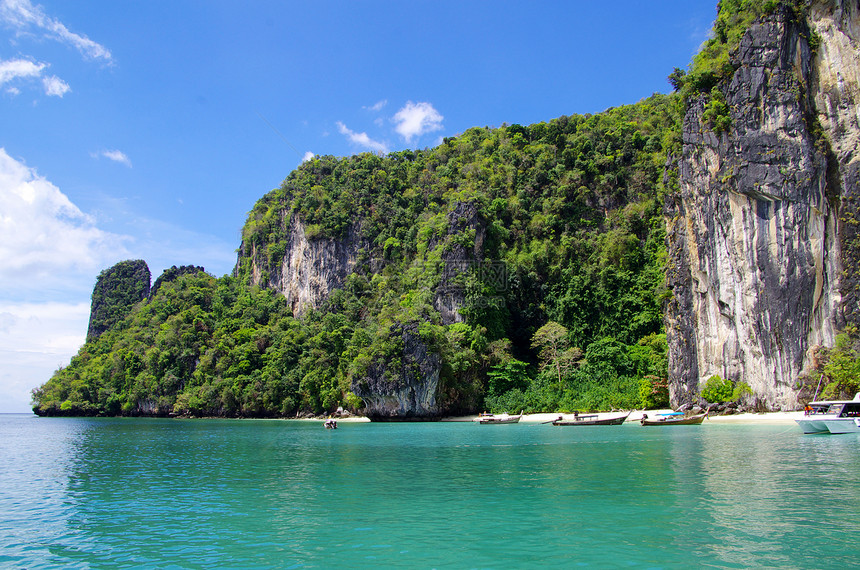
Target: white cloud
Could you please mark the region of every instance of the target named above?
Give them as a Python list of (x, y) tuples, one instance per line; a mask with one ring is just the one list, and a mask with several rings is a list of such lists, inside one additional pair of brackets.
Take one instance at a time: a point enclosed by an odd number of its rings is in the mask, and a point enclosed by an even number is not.
[(62, 97), (66, 93), (72, 89), (70, 87), (66, 82), (55, 76), (51, 76), (43, 78), (43, 83), (46, 95)]
[(395, 129), (406, 141), (407, 143), (411, 143), (413, 138), (431, 132), (441, 130), (443, 127), (441, 123), (444, 118), (430, 103), (426, 102), (414, 103), (408, 100), (407, 104), (396, 113), (393, 118), (396, 124)]
[(89, 298), (98, 271), (117, 256), (125, 253), (122, 237), (102, 231), (53, 184), (0, 148), (0, 412), (28, 412), (30, 402), (30, 390), (46, 381), (59, 366), (66, 365), (84, 341), (88, 324)]
[(124, 242), (127, 238), (99, 230), (92, 218), (84, 213), (75, 205), (53, 184), (22, 163), (9, 156), (4, 149), (0, 148), (0, 260), (0, 289), (7, 293), (25, 291), (37, 282), (43, 286), (48, 282), (57, 283), (63, 280), (63, 273), (68, 271), (89, 272), (102, 267), (106, 261), (125, 251)]
[(379, 112), (380, 111), (387, 105), (388, 101), (386, 100), (381, 100), (371, 106), (367, 106), (363, 107), (364, 109), (375, 112)]
[(312, 151), (308, 151), (303, 155), (302, 159), (302, 163), (306, 162), (312, 159), (316, 155)]
[[(71, 90), (70, 86), (63, 80), (55, 76), (43, 76), (42, 73), (49, 66), (44, 63), (38, 63), (25, 59), (17, 59), (15, 60), (0, 60), (0, 87), (8, 83), (18, 80), (31, 80), (41, 77), (44, 90), (46, 95), (62, 97), (66, 93)], [(20, 91), (17, 87), (11, 86), (6, 91), (13, 95), (19, 95)]]
[(94, 219), (83, 212), (58, 188), (25, 164), (11, 157), (0, 146), (0, 413), (17, 413), (29, 411), (31, 389), (45, 383), (58, 367), (67, 365), (84, 341), (88, 325), (90, 296), (99, 272), (124, 259), (145, 259), (154, 278), (171, 265), (201, 264), (214, 274), (229, 271), (235, 263), (235, 244), (228, 244), (214, 236), (195, 233), (157, 220), (142, 218), (123, 208), (124, 202), (106, 198), (101, 203), (124, 222), (124, 230), (136, 237), (113, 234), (99, 229)]
[(32, 61), (24, 59), (17, 59), (15, 60), (0, 60), (0, 86), (17, 79), (28, 78), (36, 78), (41, 76), (42, 71), (47, 65), (43, 63), (36, 63)]
[(346, 136), (352, 143), (376, 152), (387, 153), (388, 149), (384, 143), (371, 139), (365, 132), (357, 133), (346, 127), (343, 123), (338, 121), (337, 125), (340, 133)]
[(109, 50), (86, 36), (72, 32), (61, 22), (45, 14), (40, 5), (33, 6), (29, 0), (0, 0), (0, 21), (20, 31), (24, 31), (31, 27), (42, 30), (49, 37), (57, 41), (73, 46), (86, 57), (92, 59), (102, 60), (108, 63), (112, 63), (112, 56)]
[(131, 160), (129, 158), (126, 154), (119, 150), (104, 150), (99, 152), (91, 153), (91, 157), (96, 158), (103, 157), (108, 159), (125, 165), (131, 168), (132, 166)]

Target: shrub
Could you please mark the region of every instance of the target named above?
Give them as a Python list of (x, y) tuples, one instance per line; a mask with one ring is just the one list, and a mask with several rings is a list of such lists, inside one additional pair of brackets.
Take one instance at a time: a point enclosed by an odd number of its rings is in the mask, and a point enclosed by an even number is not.
[(733, 400), (734, 388), (733, 383), (728, 379), (724, 379), (717, 375), (713, 375), (706, 381), (705, 386), (701, 393), (701, 397), (711, 403), (719, 403)]

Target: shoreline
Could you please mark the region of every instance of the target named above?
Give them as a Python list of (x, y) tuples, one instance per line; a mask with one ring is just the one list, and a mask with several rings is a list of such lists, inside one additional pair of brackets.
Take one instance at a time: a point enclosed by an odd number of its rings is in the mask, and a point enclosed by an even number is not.
[[(803, 417), (804, 411), (797, 411), (793, 412), (742, 413), (727, 415), (709, 415), (704, 423), (761, 425), (795, 425), (795, 420)], [(547, 413), (525, 414), (519, 423), (549, 423), (561, 416), (567, 417), (573, 414)], [(638, 423), (644, 413), (651, 415), (671, 412), (672, 410), (667, 409), (663, 410), (633, 410), (623, 425), (634, 423)], [(441, 422), (472, 422), (478, 419), (478, 415), (442, 418)], [(600, 412), (602, 416), (611, 412)]]
[[(711, 423), (722, 424), (767, 425), (795, 425), (795, 421), (805, 416), (803, 411), (787, 412), (741, 413), (726, 415), (708, 415), (704, 425)], [(524, 414), (519, 423), (536, 424), (549, 424), (560, 416), (568, 417), (573, 415), (559, 412), (553, 413), (544, 413)], [(673, 412), (670, 408), (656, 410), (633, 410), (623, 425), (638, 423), (644, 413), (651, 415)], [(446, 417), (426, 422), (431, 423), (435, 421), (446, 423), (467, 423), (474, 422), (479, 418), (478, 414), (473, 415)], [(345, 418), (334, 418), (340, 423), (371, 423), (370, 419), (363, 416), (353, 416)], [(322, 422), (326, 418), (297, 418), (290, 421), (299, 421)], [(598, 412), (602, 415), (616, 414), (620, 412)], [(395, 421), (379, 423), (401, 423)]]
[[(760, 425), (794, 425), (796, 419), (801, 419), (804, 415), (803, 411), (787, 412), (743, 413), (727, 415), (709, 415), (704, 423)], [(524, 414), (519, 423), (532, 424), (548, 424), (561, 416), (565, 418), (573, 417), (572, 413), (553, 412), (555, 413), (544, 413)], [(232, 419), (245, 421), (266, 420), (309, 422), (324, 422), (328, 417), (284, 418), (231, 418), (175, 416), (171, 419)], [(443, 422), (448, 423), (466, 423), (475, 422), (479, 417), (478, 413), (473, 415), (445, 417), (432, 420), (424, 420), (423, 423)], [(669, 408), (657, 410), (633, 410), (626, 420), (625, 425), (639, 422), (643, 414), (655, 415), (672, 412)], [(348, 417), (331, 417), (339, 423), (371, 423), (370, 417), (353, 415)], [(19, 415), (37, 417), (42, 417), (36, 414), (28, 413), (6, 413), (2, 415)], [(597, 415), (616, 415), (624, 411), (614, 412), (598, 412)], [(380, 423), (410, 423), (406, 420), (402, 421), (395, 420), (390, 422), (377, 422)], [(49, 417), (90, 417), (88, 416), (45, 416)]]

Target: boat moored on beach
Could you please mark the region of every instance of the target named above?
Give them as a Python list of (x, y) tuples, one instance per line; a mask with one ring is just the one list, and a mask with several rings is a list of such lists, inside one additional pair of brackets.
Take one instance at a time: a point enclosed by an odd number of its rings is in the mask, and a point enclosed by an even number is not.
[(480, 414), (476, 421), (480, 424), (488, 425), (491, 424), (511, 424), (518, 423), (524, 414), (522, 412), (518, 415), (509, 415), (508, 413), (498, 414), (500, 415), (484, 413)]
[(640, 421), (643, 426), (687, 425), (698, 425), (702, 423), (708, 414), (686, 415), (682, 412), (673, 412), (669, 413), (659, 414), (653, 418), (649, 418), (647, 414), (643, 414)]
[(570, 426), (619, 425), (623, 424), (631, 412), (625, 412), (625, 413), (605, 415), (597, 414), (582, 414), (574, 413), (572, 418), (566, 418), (562, 415), (551, 423), (555, 426)]
[(823, 433), (827, 434), (860, 433), (860, 393), (857, 393), (853, 400), (835, 400), (813, 401), (806, 405), (804, 417), (795, 421), (805, 434)]

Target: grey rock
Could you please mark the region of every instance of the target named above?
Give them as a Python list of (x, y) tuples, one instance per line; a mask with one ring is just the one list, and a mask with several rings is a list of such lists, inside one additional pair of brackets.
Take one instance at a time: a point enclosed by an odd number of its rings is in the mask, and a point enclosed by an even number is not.
[[(703, 122), (705, 99), (693, 101), (684, 120), (683, 156), (678, 159), (680, 191), (666, 200), (669, 257), (667, 284), (673, 294), (666, 306), (670, 398), (674, 406), (693, 401), (707, 378), (714, 374), (750, 385), (760, 406), (776, 409), (793, 409), (796, 405), (796, 379), (808, 366), (807, 352), (812, 345), (832, 345), (837, 329), (860, 314), (860, 298), (844, 282), (843, 269), (854, 263), (851, 242), (858, 230), (845, 219), (857, 210), (850, 200), (858, 191), (857, 106), (858, 16), (855, 2), (815, 2), (809, 23), (794, 21), (785, 9), (751, 25), (733, 58), (737, 72), (722, 87), (733, 123), (729, 132), (716, 133)], [(809, 49), (810, 25), (822, 38), (818, 53)], [(829, 58), (837, 50), (844, 64), (833, 66)], [(851, 81), (837, 82), (840, 73)]]
[(402, 341), (402, 351), (388, 362), (377, 362), (369, 367), (363, 378), (353, 379), (351, 388), (354, 393), (364, 401), (366, 415), (373, 420), (417, 420), (438, 418), (442, 412), (438, 400), (438, 389), (442, 362), (441, 357), (424, 343), (419, 336), (417, 322), (405, 325), (393, 324), (390, 331), (391, 336)]

